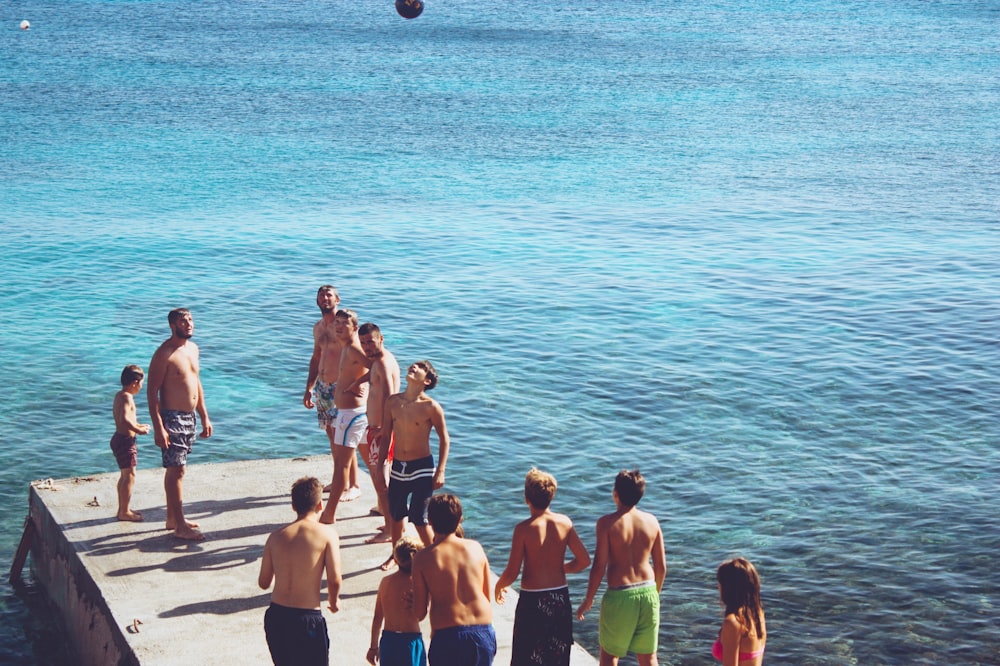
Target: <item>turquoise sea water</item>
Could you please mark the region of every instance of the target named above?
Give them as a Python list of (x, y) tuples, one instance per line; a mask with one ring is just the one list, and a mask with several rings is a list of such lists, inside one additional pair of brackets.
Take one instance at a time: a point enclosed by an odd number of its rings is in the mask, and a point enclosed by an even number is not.
[[(110, 406), (122, 365), (147, 361), (167, 333), (166, 311), (179, 305), (193, 309), (214, 436), (195, 449), (192, 463), (323, 453), (327, 441), (301, 403), (318, 284), (336, 283), (346, 306), (380, 325), (401, 363), (430, 357), (443, 375), (434, 395), (445, 408), (453, 441), (448, 489), (464, 497), (470, 535), (484, 542), (496, 570), (504, 565), (512, 526), (524, 513), (520, 489), (525, 470), (536, 464), (560, 478), (556, 508), (571, 515), (590, 547), (596, 518), (611, 509), (610, 482), (617, 469), (640, 466), (650, 484), (642, 505), (663, 520), (668, 562), (658, 656), (663, 664), (705, 664), (719, 624), (714, 567), (736, 553), (753, 559), (762, 573), (769, 632), (767, 664), (1000, 664), (1000, 590), (994, 564), (1000, 541), (1000, 372), (1000, 2), (625, 2), (502, 5), (432, 0), (419, 20), (403, 21), (388, 2), (8, 2), (0, 20), (0, 371), (0, 570), (6, 571), (19, 538), (30, 480), (112, 471)], [(72, 663), (54, 647), (57, 630), (7, 586), (0, 588), (0, 663)], [(596, 654), (596, 621), (576, 626), (578, 640)], [(158, 465), (153, 443), (140, 441), (140, 467)], [(575, 603), (586, 584), (577, 576), (571, 585)]]

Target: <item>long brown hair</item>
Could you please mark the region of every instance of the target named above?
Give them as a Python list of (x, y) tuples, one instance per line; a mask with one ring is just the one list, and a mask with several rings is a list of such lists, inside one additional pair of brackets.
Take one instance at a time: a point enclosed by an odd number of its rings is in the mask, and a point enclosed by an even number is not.
[(717, 571), (717, 579), (720, 586), (721, 599), (725, 607), (725, 613), (735, 615), (748, 634), (752, 631), (758, 639), (764, 639), (763, 620), (763, 607), (760, 600), (760, 578), (753, 564), (743, 558), (739, 557), (727, 561), (720, 565)]

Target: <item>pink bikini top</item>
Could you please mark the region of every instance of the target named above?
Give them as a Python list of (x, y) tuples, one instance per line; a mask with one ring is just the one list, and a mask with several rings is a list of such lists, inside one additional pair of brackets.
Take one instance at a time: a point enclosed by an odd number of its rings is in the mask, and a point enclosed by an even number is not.
[[(744, 653), (746, 652), (740, 652), (738, 656), (739, 661), (751, 660), (761, 656), (764, 652), (764, 647), (762, 647), (758, 650), (753, 652)], [(723, 646), (721, 641), (718, 640), (714, 642), (712, 649), (712, 654), (714, 658), (721, 662), (723, 658)]]

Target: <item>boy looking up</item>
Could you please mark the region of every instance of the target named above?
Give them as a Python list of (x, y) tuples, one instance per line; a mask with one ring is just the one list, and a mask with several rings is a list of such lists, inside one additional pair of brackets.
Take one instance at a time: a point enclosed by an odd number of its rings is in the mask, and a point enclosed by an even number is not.
[(120, 378), (122, 389), (116, 393), (113, 403), (113, 413), (116, 430), (110, 442), (110, 446), (120, 470), (120, 477), (117, 484), (118, 506), (117, 519), (121, 521), (142, 521), (143, 517), (140, 512), (130, 510), (130, 502), (135, 480), (135, 471), (137, 463), (136, 434), (149, 434), (151, 428), (149, 424), (138, 424), (134, 396), (138, 394), (142, 387), (144, 378), (144, 371), (138, 365), (127, 365), (123, 370)]
[(591, 608), (599, 585), (607, 572), (608, 587), (601, 604), (599, 630), (600, 666), (614, 666), (630, 651), (636, 653), (640, 666), (654, 666), (657, 662), (656, 656), (659, 621), (659, 596), (666, 573), (665, 554), (661, 529), (655, 516), (635, 508), (644, 493), (645, 482), (638, 469), (619, 472), (615, 480), (613, 495), (617, 511), (599, 518), (596, 527), (597, 542), (586, 597), (577, 610), (577, 619), (582, 621), (586, 612)]
[[(522, 588), (515, 612), (511, 666), (542, 664), (549, 666), (569, 666), (572, 643), (572, 610), (566, 577), (566, 573), (577, 573), (590, 565), (590, 557), (568, 516), (551, 512), (549, 507), (558, 486), (553, 475), (532, 468), (525, 477), (524, 496), (531, 515), (515, 527), (507, 567), (496, 582), (494, 593), (497, 603), (504, 604), (506, 588), (516, 580), (523, 566)], [(568, 547), (574, 558), (566, 563), (565, 556)]]

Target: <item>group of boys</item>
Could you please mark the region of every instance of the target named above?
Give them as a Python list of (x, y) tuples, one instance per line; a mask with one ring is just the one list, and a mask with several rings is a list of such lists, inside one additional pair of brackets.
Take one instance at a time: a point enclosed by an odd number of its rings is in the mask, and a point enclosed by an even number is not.
[[(525, 478), (525, 497), (531, 516), (515, 527), (509, 562), (491, 592), (489, 562), (480, 544), (463, 536), (461, 501), (452, 494), (432, 494), (444, 485), (449, 441), (442, 408), (425, 393), (437, 384), (437, 373), (427, 360), (408, 367), (406, 389), (400, 392), (399, 366), (375, 324), (360, 325), (354, 311), (338, 309), (339, 297), (332, 285), (323, 285), (316, 295), (322, 318), (313, 328), (314, 346), (303, 404), (317, 411), (320, 426), (328, 433), (334, 465), (333, 479), (327, 489), (314, 477), (301, 478), (292, 486), (292, 504), (298, 519), (270, 535), (265, 545), (258, 582), (263, 590), (275, 585), (265, 617), (265, 635), (274, 664), (328, 664), (329, 641), (319, 601), (322, 579), (327, 577), (328, 609), (337, 613), (342, 580), (338, 536), (333, 526), (339, 501), (352, 501), (357, 449), (369, 469), (385, 524), (367, 543), (392, 542), (392, 554), (381, 568), (400, 567), (378, 586), (369, 663), (444, 666), (490, 665), (497, 650), (490, 597), (501, 603), (523, 567), (522, 589), (515, 614), (511, 664), (568, 664), (572, 643), (572, 619), (566, 575), (584, 570), (592, 562), (569, 518), (548, 510), (557, 486), (554, 477), (534, 469)], [(212, 434), (200, 378), (197, 346), (191, 340), (194, 328), (190, 311), (178, 308), (168, 315), (172, 336), (159, 347), (151, 361), (147, 393), (152, 425), (138, 424), (133, 396), (142, 389), (143, 373), (138, 366), (126, 366), (114, 405), (116, 432), (111, 444), (120, 468), (118, 520), (143, 520), (129, 505), (136, 463), (135, 435), (153, 431), (163, 459), (168, 529), (182, 539), (204, 540), (197, 523), (184, 519), (181, 482), (200, 416), (203, 438)], [(613, 494), (616, 511), (601, 518), (587, 592), (575, 615), (579, 621), (590, 608), (605, 574), (609, 585), (602, 602), (599, 635), (602, 665), (615, 663), (631, 650), (642, 664), (655, 664), (659, 616), (659, 594), (666, 572), (662, 535), (655, 517), (636, 508), (646, 484), (637, 470), (618, 473)], [(419, 622), (429, 615), (433, 639), (426, 656)], [(421, 541), (402, 537), (404, 520), (409, 518)], [(439, 443), (437, 466), (430, 451), (430, 430), (437, 432)], [(321, 500), (324, 490), (331, 494), (325, 508)]]

